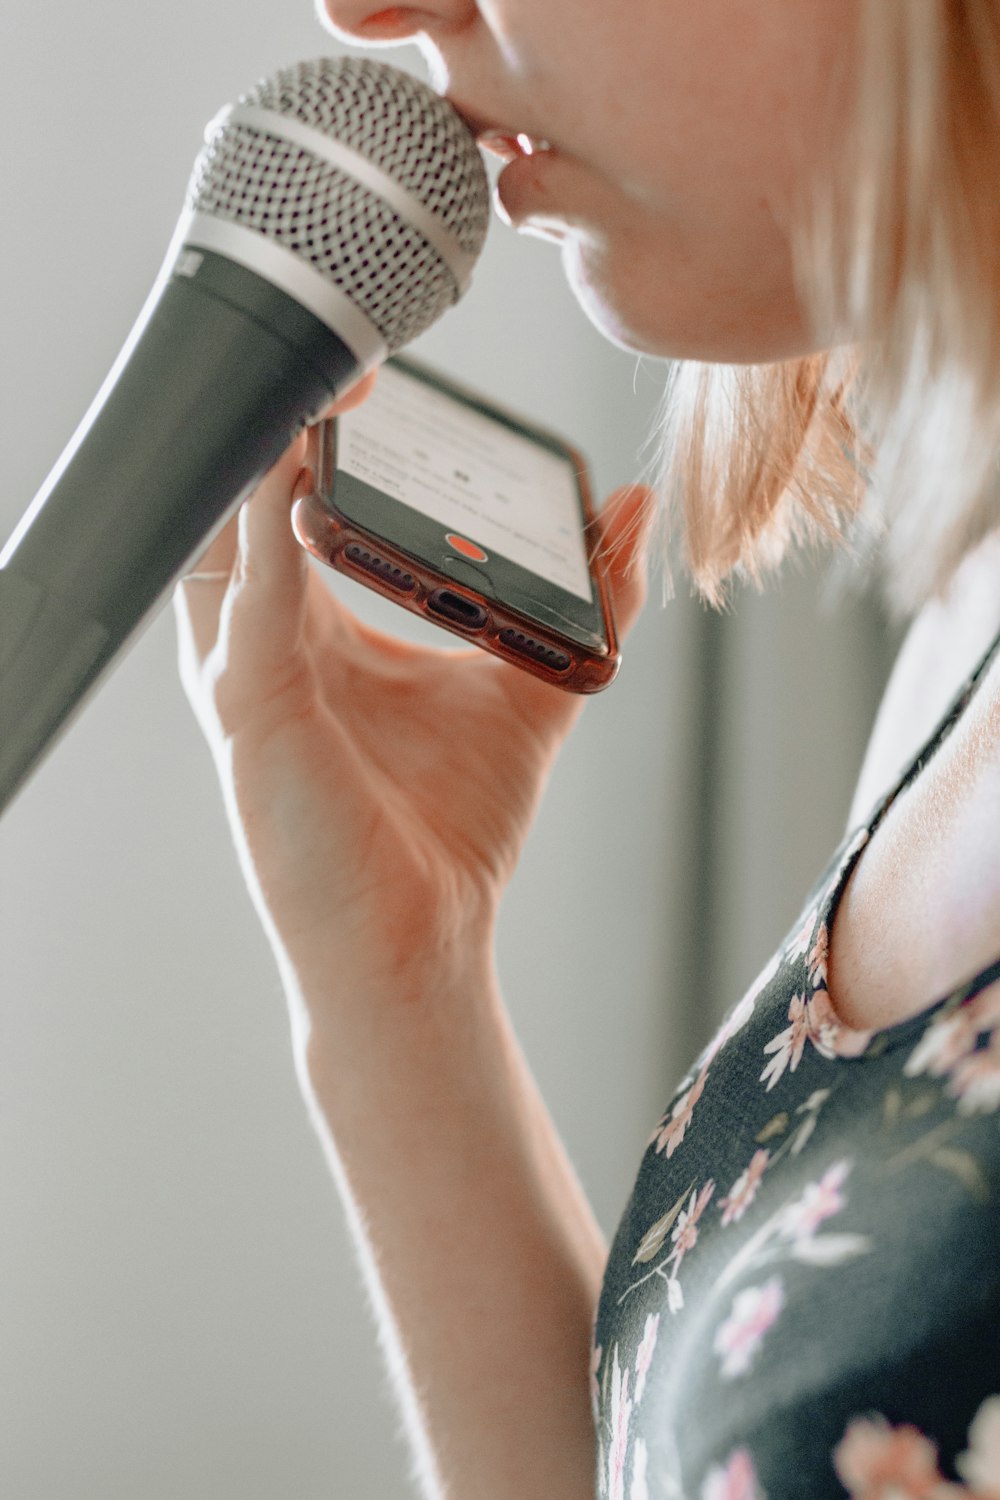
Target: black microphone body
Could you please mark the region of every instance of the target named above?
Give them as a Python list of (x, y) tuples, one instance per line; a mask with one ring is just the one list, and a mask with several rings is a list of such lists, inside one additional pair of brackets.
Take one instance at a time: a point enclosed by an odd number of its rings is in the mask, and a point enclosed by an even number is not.
[(308, 421), (353, 383), (359, 364), (347, 346), (299, 304), (249, 270), (208, 252), (193, 274), (172, 274), (144, 317), (141, 335), (80, 441), (51, 483), (0, 574), (0, 805), (12, 797), (44, 749), (173, 584)]
[(370, 59), (344, 58), (298, 64), (265, 80), (212, 121), (189, 188), (187, 205), (157, 283), (111, 374), (65, 453), (0, 555), (0, 811), (5, 807), (85, 698), (181, 575), (301, 430), (370, 369), (426, 328), (461, 296), (484, 238), (489, 214), (489, 185), (471, 133), (455, 111), (421, 81)]

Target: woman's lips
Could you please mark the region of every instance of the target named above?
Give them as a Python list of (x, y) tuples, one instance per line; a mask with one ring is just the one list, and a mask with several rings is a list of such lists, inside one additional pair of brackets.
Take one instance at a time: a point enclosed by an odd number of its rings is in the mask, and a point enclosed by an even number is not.
[(512, 227), (519, 228), (530, 222), (534, 227), (543, 228), (550, 234), (557, 229), (565, 230), (567, 226), (558, 214), (557, 197), (554, 191), (563, 162), (558, 152), (549, 149), (521, 151), (509, 156), (497, 179), (495, 201), (499, 213)]
[(515, 133), (493, 130), (481, 133), (476, 141), (480, 148), (498, 157), (507, 164), (524, 156), (532, 156), (542, 151), (552, 151), (548, 142), (535, 139), (524, 132)]
[(499, 159), (504, 164), (496, 182), (495, 203), (499, 216), (516, 229), (528, 224), (550, 237), (560, 239), (565, 235), (566, 225), (556, 213), (553, 198), (547, 188), (547, 180), (558, 176), (558, 168), (569, 160), (542, 136), (487, 121), (454, 100), (449, 100), (476, 138), (481, 149)]
[(507, 161), (521, 155), (529, 155), (540, 150), (549, 149), (549, 142), (539, 135), (481, 115), (452, 98), (445, 96), (472, 134), (481, 148)]

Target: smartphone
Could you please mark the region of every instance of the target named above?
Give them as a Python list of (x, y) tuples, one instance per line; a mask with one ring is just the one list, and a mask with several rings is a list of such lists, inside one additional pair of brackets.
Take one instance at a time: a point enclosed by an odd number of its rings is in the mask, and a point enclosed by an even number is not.
[(605, 567), (598, 546), (586, 466), (579, 453), (560, 438), (509, 412), (414, 360), (396, 356), (382, 366), (373, 392), (359, 408), (321, 424), (315, 493), (295, 503), (292, 520), (296, 536), (312, 555), (436, 624), (543, 679), (573, 692), (592, 693), (610, 684), (620, 664)]

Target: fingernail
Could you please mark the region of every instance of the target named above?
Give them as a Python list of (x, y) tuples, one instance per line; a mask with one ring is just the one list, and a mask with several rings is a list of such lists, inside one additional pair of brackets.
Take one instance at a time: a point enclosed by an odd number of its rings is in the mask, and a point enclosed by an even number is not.
[(316, 485), (315, 474), (312, 468), (305, 465), (299, 472), (292, 489), (292, 496), (293, 500), (304, 498), (314, 493)]

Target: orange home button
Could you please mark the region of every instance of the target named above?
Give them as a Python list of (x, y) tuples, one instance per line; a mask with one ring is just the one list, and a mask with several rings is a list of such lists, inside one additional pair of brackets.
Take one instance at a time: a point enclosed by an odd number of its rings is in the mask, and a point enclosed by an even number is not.
[(446, 536), (446, 540), (453, 549), (465, 557), (475, 561), (484, 562), (488, 560), (488, 554), (478, 545), (459, 535), (449, 532)]

